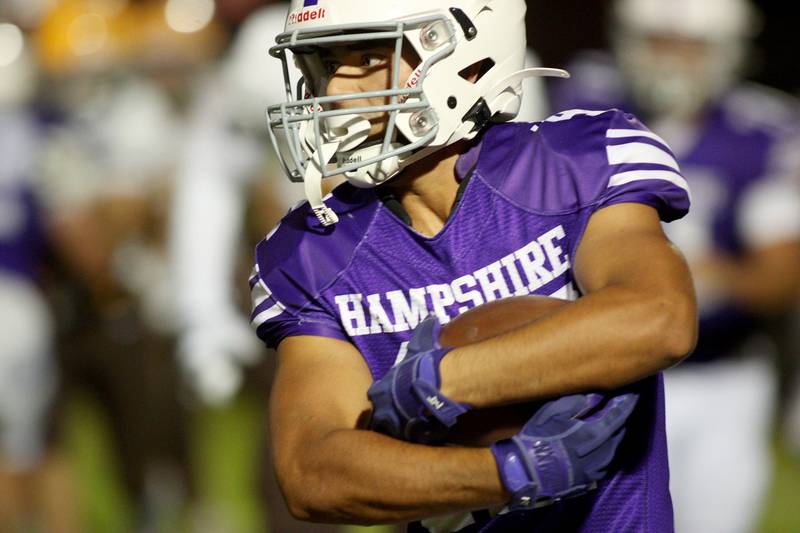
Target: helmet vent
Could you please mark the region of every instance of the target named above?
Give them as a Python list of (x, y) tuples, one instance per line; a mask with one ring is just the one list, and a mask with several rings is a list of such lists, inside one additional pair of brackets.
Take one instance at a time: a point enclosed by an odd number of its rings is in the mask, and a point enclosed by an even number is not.
[(463, 69), (458, 73), (460, 77), (472, 83), (476, 83), (495, 66), (495, 62), (490, 58), (485, 58), (471, 64)]

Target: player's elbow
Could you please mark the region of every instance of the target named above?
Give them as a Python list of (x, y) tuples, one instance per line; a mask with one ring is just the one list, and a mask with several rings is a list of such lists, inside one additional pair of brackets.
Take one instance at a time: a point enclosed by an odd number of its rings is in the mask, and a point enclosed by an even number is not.
[(314, 498), (309, 498), (308, 495), (295, 494), (291, 495), (286, 494), (285, 497), (287, 508), (292, 517), (298, 520), (306, 522), (329, 523), (335, 523), (338, 521), (333, 518), (332, 508), (326, 505), (318, 499)]
[(330, 487), (307, 488), (303, 490), (284, 490), (284, 496), (289, 512), (295, 519), (308, 522), (335, 524), (374, 525), (379, 523), (370, 517), (366, 510), (361, 508), (343, 494), (338, 494), (334, 488)]
[(658, 347), (659, 356), (663, 359), (663, 367), (666, 368), (676, 365), (693, 351), (697, 341), (698, 329), (698, 318), (696, 301), (693, 294), (683, 294), (678, 292), (659, 296), (653, 300), (657, 317), (656, 338), (654, 345)]
[(277, 466), (277, 476), (280, 488), (288, 510), (291, 515), (298, 520), (310, 522), (328, 522), (332, 521), (330, 516), (335, 505), (325, 491), (321, 489), (323, 481), (314, 472), (300, 464)]
[(314, 489), (313, 485), (307, 485), (304, 490), (303, 485), (309, 481), (301, 478), (296, 478), (289, 482), (280, 482), (281, 491), (283, 495), (288, 511), (295, 519), (308, 522), (322, 522), (331, 521), (328, 515), (331, 506), (325, 502), (321, 496), (320, 491)]
[(314, 512), (309, 502), (304, 500), (306, 499), (292, 493), (288, 493), (285, 489), (283, 492), (287, 509), (292, 517), (298, 520), (309, 522), (313, 521)]
[(279, 468), (278, 477), (279, 485), (289, 512), (293, 517), (301, 521), (323, 523), (343, 523), (365, 525), (375, 525), (366, 512), (355, 503), (354, 499), (343, 484), (330, 472), (326, 473), (325, 468), (317, 468), (313, 465), (294, 464), (291, 468), (287, 468), (281, 473)]

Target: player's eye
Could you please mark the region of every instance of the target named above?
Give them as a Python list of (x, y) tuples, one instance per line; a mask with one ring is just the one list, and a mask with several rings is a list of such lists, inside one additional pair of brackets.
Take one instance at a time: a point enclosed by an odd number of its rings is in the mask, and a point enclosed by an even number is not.
[(369, 54), (363, 54), (361, 60), (361, 66), (369, 68), (373, 68), (381, 66), (386, 64), (386, 57), (378, 54), (367, 53)]

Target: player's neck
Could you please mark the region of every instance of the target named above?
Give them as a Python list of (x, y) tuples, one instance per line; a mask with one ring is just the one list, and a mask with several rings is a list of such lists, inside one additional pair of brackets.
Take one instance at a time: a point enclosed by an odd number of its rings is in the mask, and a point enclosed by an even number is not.
[(413, 229), (424, 235), (433, 236), (441, 230), (449, 217), (456, 198), (459, 185), (454, 167), (465, 146), (455, 145), (445, 149), (433, 156), (422, 160), (406, 169), (396, 182), (390, 184), (394, 195), (411, 218)]

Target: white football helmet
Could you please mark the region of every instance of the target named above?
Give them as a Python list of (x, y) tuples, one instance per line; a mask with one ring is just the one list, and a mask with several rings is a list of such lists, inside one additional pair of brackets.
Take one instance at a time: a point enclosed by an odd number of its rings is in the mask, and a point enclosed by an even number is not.
[[(279, 35), (269, 53), (283, 62), (287, 102), (269, 107), (267, 113), (270, 135), (290, 180), (304, 183), (308, 201), (322, 224), (331, 225), (339, 219), (321, 200), (321, 179), (341, 174), (358, 187), (372, 187), (386, 181), (408, 165), (446, 146), (475, 136), (488, 120), (512, 120), (520, 108), (522, 79), (529, 76), (569, 76), (564, 70), (535, 68), (525, 69), (525, 0), (457, 0), (444, 4), (423, 0), (292, 0), (284, 33)], [(319, 48), (363, 43), (378, 40), (394, 43), (391, 89), (335, 95), (324, 95), (326, 72), (316, 52)], [(410, 46), (420, 59), (409, 79), (399, 79), (402, 47)], [(387, 113), (387, 126), (381, 140), (367, 141), (371, 126), (365, 114)], [(381, 98), (386, 104), (343, 109), (336, 103), (365, 98)], [(292, 82), (286, 50), (290, 51), (306, 77)], [(477, 80), (470, 80), (459, 73), (478, 64), (483, 67)]]
[(613, 12), (612, 41), (624, 75), (629, 84), (636, 103), (645, 111), (660, 116), (690, 118), (726, 89), (736, 77), (745, 59), (748, 38), (759, 28), (759, 16), (748, 0), (617, 0)]

